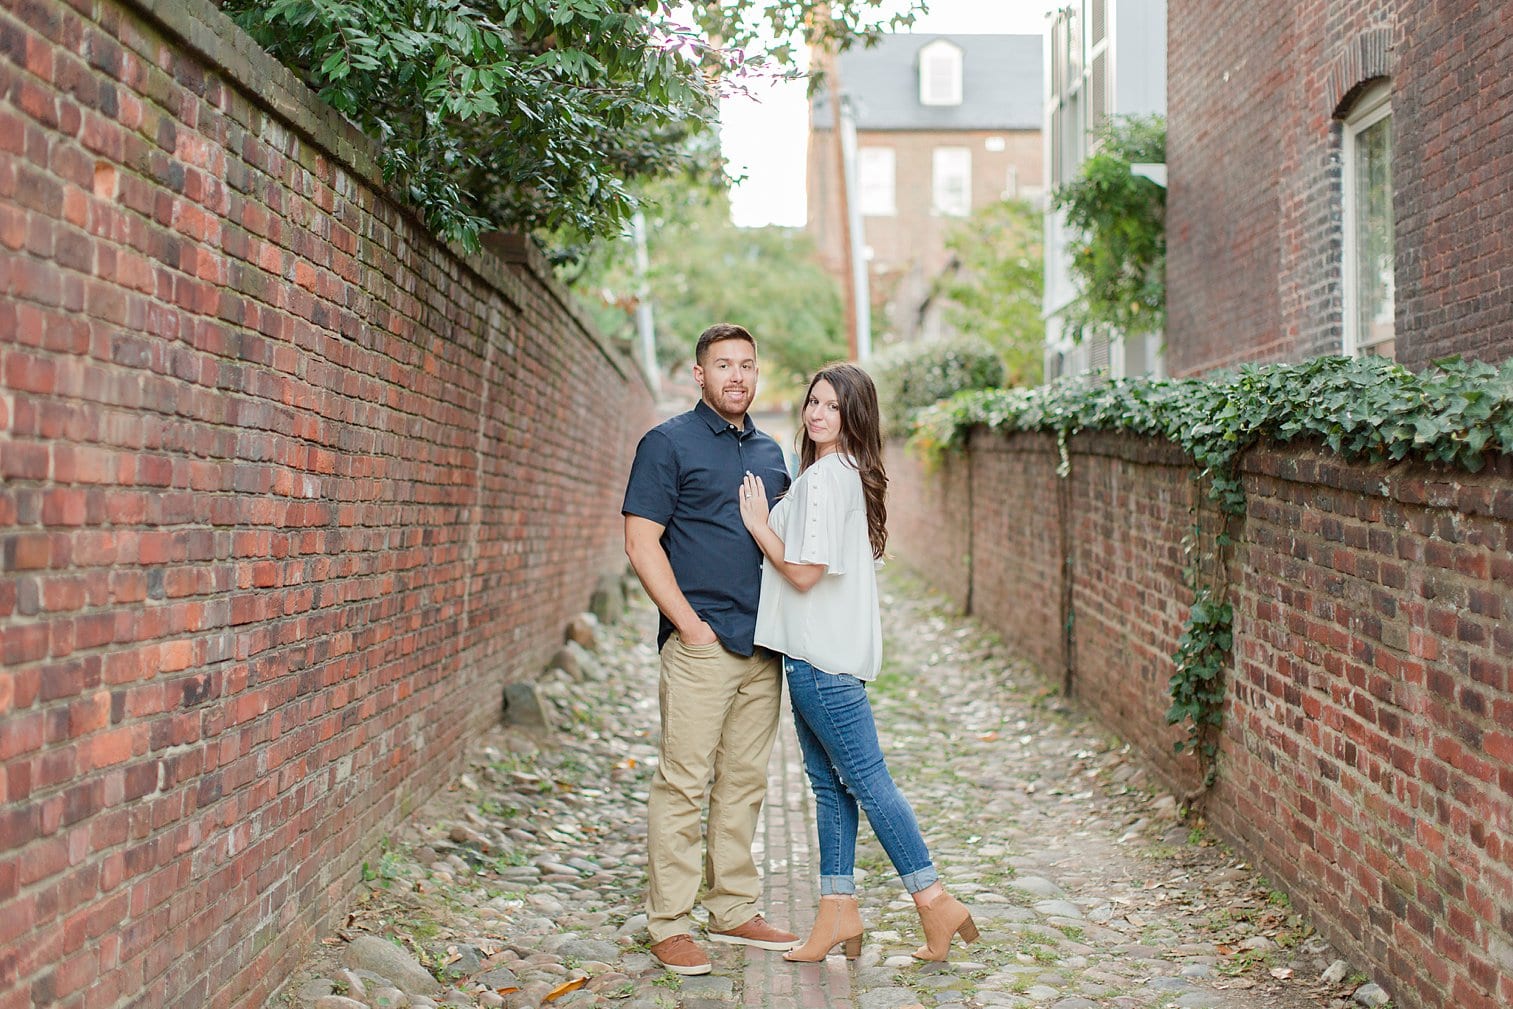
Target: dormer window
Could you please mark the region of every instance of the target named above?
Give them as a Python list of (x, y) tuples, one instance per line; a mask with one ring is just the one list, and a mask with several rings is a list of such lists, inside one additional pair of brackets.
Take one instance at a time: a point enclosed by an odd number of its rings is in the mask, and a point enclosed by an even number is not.
[(955, 106), (962, 104), (962, 81), (963, 59), (961, 49), (949, 41), (937, 40), (921, 48), (919, 56), (919, 91), (921, 104), (928, 106)]

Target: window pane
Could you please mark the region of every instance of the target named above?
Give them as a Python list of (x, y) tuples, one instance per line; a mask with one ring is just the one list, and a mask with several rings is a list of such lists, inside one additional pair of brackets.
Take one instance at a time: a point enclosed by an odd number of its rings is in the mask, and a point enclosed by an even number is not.
[(945, 102), (950, 101), (953, 91), (953, 69), (952, 62), (949, 58), (938, 55), (930, 59), (928, 89), (932, 102)]
[(966, 148), (938, 148), (933, 153), (933, 179), (932, 192), (934, 209), (939, 213), (963, 217), (969, 213), (971, 204), (971, 161), (970, 150)]
[(920, 102), (926, 105), (960, 105), (962, 98), (962, 54), (958, 48), (947, 42), (936, 42), (925, 47), (920, 54)]
[(860, 191), (860, 211), (863, 215), (878, 216), (890, 216), (896, 214), (895, 197), (895, 154), (892, 148), (864, 148), (858, 151), (858, 187)]
[(1059, 170), (1054, 182), (1061, 185), (1072, 180), (1083, 159), (1084, 153), (1085, 128), (1082, 119), (1082, 91), (1068, 98), (1058, 115), (1056, 145)]
[(1353, 223), (1356, 255), (1356, 334), (1358, 349), (1392, 354), (1394, 334), (1394, 249), (1391, 170), (1391, 115), (1361, 130), (1355, 137), (1353, 171), (1355, 219)]

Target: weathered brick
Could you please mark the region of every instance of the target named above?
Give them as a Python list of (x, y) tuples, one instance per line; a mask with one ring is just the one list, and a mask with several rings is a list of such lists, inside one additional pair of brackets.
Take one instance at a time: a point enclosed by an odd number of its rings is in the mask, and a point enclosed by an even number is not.
[[(1506, 144), (1477, 142), (1513, 114), (1513, 94), (1484, 82), (1513, 74), (1513, 58), (1501, 9), (1467, 0), (1428, 5), (1385, 0), (1299, 6), (1282, 0), (1173, 0), (1168, 9), (1167, 101), (1170, 191), (1167, 205), (1168, 365), (1177, 375), (1205, 372), (1249, 360), (1296, 360), (1342, 350), (1341, 120), (1353, 90), (1379, 76), (1391, 79), (1396, 354), (1415, 371), (1448, 354), (1499, 362), (1513, 353), (1513, 272), (1509, 272), (1507, 238), (1513, 216), (1503, 183), (1510, 161)], [(1274, 156), (1237, 162), (1229, 146), (1236, 135)]]
[[(497, 683), (537, 673), (603, 572), (623, 569), (618, 504), (631, 448), (654, 417), (650, 396), (623, 351), (595, 334), (538, 256), (457, 260), (385, 196), (370, 153), (353, 134), (333, 137), (304, 92), (265, 101), (272, 64), (242, 37), (236, 62), (268, 73), (235, 81), (177, 40), (206, 34), (158, 27), (188, 16), (237, 34), (212, 6), (197, 2), (143, 14), (137, 6), (34, 0), (0, 14), (0, 49), (32, 70), (0, 95), (0, 233), (7, 295), (0, 316), (0, 719), (0, 947), (31, 966), (0, 969), (0, 1003), (262, 1006), (331, 898), (326, 873), (355, 881), (357, 861), (393, 825), (395, 789), (424, 794), (449, 778), (467, 738), (497, 710)], [(196, 903), (191, 851), (234, 852), (221, 870), (236, 899)], [(297, 909), (259, 955), (247, 940), (279, 899)], [(349, 786), (338, 805), (319, 787), (340, 760)], [(322, 145), (360, 151), (356, 165), (313, 153)]]
[[(1391, 983), (1396, 1000), (1419, 1009), (1451, 1003), (1455, 985), (1485, 1001), (1499, 994), (1468, 949), (1500, 929), (1495, 894), (1508, 891), (1510, 847), (1495, 829), (1513, 792), (1513, 637), (1484, 629), (1479, 611), (1501, 611), (1507, 594), (1491, 566), (1458, 563), (1445, 533), (1470, 523), (1461, 506), (1480, 508), (1509, 477), (1499, 472), (1447, 477), (1427, 466), (1395, 467), (1392, 507), (1372, 507), (1357, 495), (1381, 493), (1338, 460), (1303, 449), (1260, 449), (1245, 460), (1247, 512), (1229, 571), (1235, 637), (1217, 786), (1206, 798), (1205, 814), (1363, 965)], [(1178, 793), (1194, 788), (1193, 768), (1172, 756), (1165, 684), (1183, 615), (1180, 543), (1190, 524), (1184, 466), (1135, 440), (1102, 435), (1072, 438), (1069, 478), (1058, 482), (1056, 444), (1047, 436), (978, 434), (965, 454), (934, 475), (892, 450), (890, 511), (900, 557), (966, 601), (1053, 685), (1062, 685), (1069, 653), (1072, 696), (1135, 747)], [(1476, 534), (1488, 542), (1508, 542), (1510, 520)], [(1444, 565), (1432, 570), (1390, 561), (1431, 555)], [(1055, 604), (1068, 587), (1072, 633)], [(1439, 482), (1441, 491), (1413, 491), (1419, 482)], [(1059, 567), (1064, 530), (1071, 563)]]

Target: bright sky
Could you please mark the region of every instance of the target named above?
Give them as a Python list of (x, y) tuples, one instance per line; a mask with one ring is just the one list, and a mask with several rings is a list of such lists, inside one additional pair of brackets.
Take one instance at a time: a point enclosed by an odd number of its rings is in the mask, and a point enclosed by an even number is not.
[[(747, 176), (732, 192), (732, 218), (736, 225), (750, 227), (769, 225), (802, 226), (805, 222), (805, 167), (807, 116), (804, 82), (773, 84), (753, 89), (754, 97), (728, 98), (722, 105), (722, 146), (732, 174)], [(1055, 5), (1054, 0), (929, 0), (929, 13), (918, 18), (912, 30), (922, 33), (1044, 34), (1048, 13)]]

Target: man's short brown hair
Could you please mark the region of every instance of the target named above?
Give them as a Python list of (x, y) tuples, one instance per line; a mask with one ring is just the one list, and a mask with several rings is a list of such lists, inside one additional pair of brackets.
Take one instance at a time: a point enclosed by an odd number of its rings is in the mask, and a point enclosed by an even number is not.
[(734, 339), (743, 340), (751, 344), (754, 353), (758, 347), (750, 331), (741, 326), (729, 323), (718, 323), (708, 327), (700, 336), (696, 344), (695, 359), (700, 366), (704, 364), (709, 346), (719, 341)]

